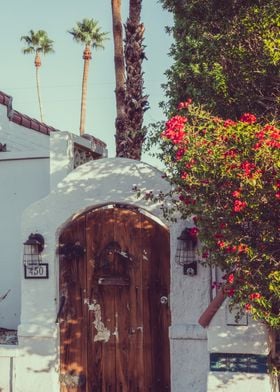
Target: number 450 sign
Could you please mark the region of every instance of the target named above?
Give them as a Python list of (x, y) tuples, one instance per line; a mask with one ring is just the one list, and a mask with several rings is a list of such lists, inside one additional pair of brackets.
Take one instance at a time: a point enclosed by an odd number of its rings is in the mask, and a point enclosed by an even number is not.
[(49, 277), (48, 268), (48, 264), (46, 263), (40, 263), (42, 264), (34, 265), (24, 266), (24, 275), (25, 279), (46, 279)]

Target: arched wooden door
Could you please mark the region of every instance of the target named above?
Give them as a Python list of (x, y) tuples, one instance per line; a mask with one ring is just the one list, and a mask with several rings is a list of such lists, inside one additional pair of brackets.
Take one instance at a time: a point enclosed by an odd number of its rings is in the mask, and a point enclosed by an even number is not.
[[(170, 359), (168, 329), (170, 322), (170, 313), (168, 305), (170, 283), (169, 248), (169, 234), (166, 229), (135, 209), (114, 206), (91, 211), (72, 222), (63, 232), (60, 238), (61, 255), (60, 260), (60, 279), (61, 309), (59, 318), (60, 326), (60, 372), (61, 392), (159, 392), (170, 391)], [(80, 245), (85, 249), (85, 253), (81, 252)]]

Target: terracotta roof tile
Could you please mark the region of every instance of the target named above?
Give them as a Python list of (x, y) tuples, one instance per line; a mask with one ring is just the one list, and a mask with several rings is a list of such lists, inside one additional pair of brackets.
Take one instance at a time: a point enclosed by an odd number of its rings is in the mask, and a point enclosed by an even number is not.
[(7, 115), (10, 121), (11, 121), (17, 124), (36, 131), (50, 136), (50, 132), (56, 131), (60, 131), (59, 130), (55, 128), (31, 118), (30, 117), (15, 110), (13, 110), (12, 105), (12, 97), (8, 95), (1, 91), (0, 92), (0, 104), (7, 106)]
[[(0, 104), (7, 106), (7, 115), (10, 121), (22, 126), (36, 131), (46, 135), (50, 135), (50, 132), (60, 131), (59, 130), (46, 124), (39, 121), (17, 111), (12, 109), (12, 97), (8, 95), (1, 91), (0, 92)], [(101, 150), (106, 149), (106, 145), (102, 140), (98, 139), (91, 135), (86, 134), (82, 136), (86, 139), (90, 140), (91, 144), (98, 146), (98, 150), (101, 149)]]

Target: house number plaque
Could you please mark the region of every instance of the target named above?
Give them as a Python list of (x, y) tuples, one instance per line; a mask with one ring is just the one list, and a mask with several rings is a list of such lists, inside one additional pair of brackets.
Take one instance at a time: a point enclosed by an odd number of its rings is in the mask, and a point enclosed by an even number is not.
[(38, 265), (34, 265), (24, 266), (24, 278), (27, 279), (48, 279), (49, 275), (48, 270), (48, 264), (46, 263), (42, 263)]

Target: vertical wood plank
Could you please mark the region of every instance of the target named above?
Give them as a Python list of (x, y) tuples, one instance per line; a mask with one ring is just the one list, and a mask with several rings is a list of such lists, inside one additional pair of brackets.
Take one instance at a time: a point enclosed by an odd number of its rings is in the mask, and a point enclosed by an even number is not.
[[(86, 255), (78, 257), (65, 258), (64, 256), (60, 256), (60, 274), (59, 285), (60, 297), (64, 296), (65, 300), (60, 319), (60, 371), (61, 377), (66, 383), (61, 382), (61, 392), (68, 392), (71, 388), (71, 392), (86, 392), (86, 384), (70, 388), (69, 384), (71, 380), (75, 381), (79, 377), (86, 377), (87, 360), (86, 355), (87, 350), (86, 333), (86, 315), (84, 311), (83, 298), (83, 292), (85, 289), (85, 281)], [(60, 245), (74, 243), (78, 241), (82, 246), (85, 246), (85, 217), (80, 217), (72, 223), (65, 229), (60, 237)]]
[[(87, 214), (87, 252), (88, 256), (87, 269), (87, 296), (90, 305), (96, 304), (100, 310), (98, 311), (90, 310), (88, 320), (88, 391), (106, 392), (110, 390), (114, 391), (113, 387), (115, 380), (115, 341), (113, 333), (115, 329), (115, 288), (98, 285), (99, 278), (106, 274), (106, 266), (102, 268), (103, 263), (107, 256), (102, 254), (102, 250), (109, 244), (114, 241), (114, 218), (111, 209), (101, 209)], [(112, 259), (109, 255), (108, 260), (111, 265)], [(109, 270), (113, 267), (108, 265)]]

